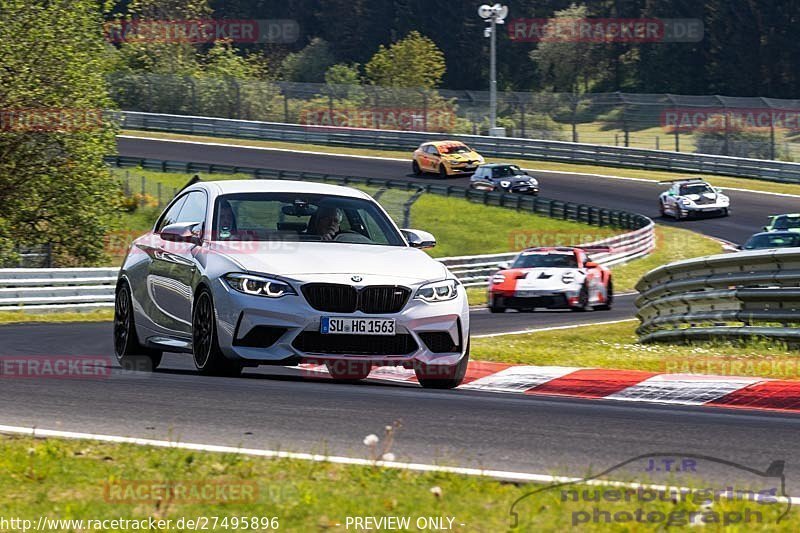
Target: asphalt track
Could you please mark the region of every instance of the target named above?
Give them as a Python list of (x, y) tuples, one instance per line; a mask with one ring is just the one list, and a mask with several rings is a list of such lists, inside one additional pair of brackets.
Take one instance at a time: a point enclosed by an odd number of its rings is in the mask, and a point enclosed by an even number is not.
[[(427, 391), (414, 386), (367, 383), (351, 385), (307, 378), (283, 368), (265, 367), (246, 370), (242, 378), (213, 378), (196, 375), (189, 356), (167, 355), (161, 369), (153, 374), (124, 372), (116, 366), (110, 376), (90, 379), (1, 379), (0, 404), (5, 406), (0, 424), (213, 444), (367, 457), (362, 438), (397, 420), (402, 422), (393, 450), (400, 461), (425, 462), (547, 474), (585, 475), (589, 470), (598, 472), (637, 455), (648, 453), (704, 454), (764, 470), (772, 460), (786, 460), (788, 484), (800, 493), (800, 455), (796, 446), (800, 417), (721, 409), (625, 404), (601, 401), (495, 394), (472, 391)], [(83, 355), (105, 356), (111, 365), (111, 324), (30, 324), (0, 327), (4, 356)], [(727, 482), (731, 472), (705, 472), (705, 480)]]
[[(242, 378), (209, 378), (195, 374), (189, 357), (167, 354), (161, 369), (153, 374), (123, 372), (111, 362), (111, 324), (28, 324), (0, 327), (0, 356), (103, 355), (113, 369), (109, 376), (86, 379), (0, 379), (1, 424), (214, 444), (367, 457), (362, 440), (367, 433), (381, 433), (384, 426), (398, 420), (402, 421), (393, 450), (398, 460), (579, 476), (604, 469), (644, 453), (703, 454), (763, 470), (774, 460), (786, 460), (787, 489), (800, 493), (800, 457), (796, 445), (800, 416), (713, 408), (645, 405), (551, 397), (494, 394), (467, 390), (429, 391), (410, 385), (389, 385), (370, 382), (352, 385), (312, 379), (285, 368), (247, 369)], [(233, 148), (217, 148), (122, 140), (119, 147), (123, 155), (387, 177), (406, 177), (407, 163), (323, 157)], [(629, 209), (653, 215), (658, 185), (541, 173), (543, 191), (549, 197)], [(774, 196), (733, 193), (736, 214), (727, 219), (690, 222), (679, 225), (738, 242), (762, 224), (767, 213), (785, 211), (796, 200)], [(603, 321), (631, 315), (632, 297), (620, 297), (615, 311), (580, 314), (566, 312), (510, 313), (502, 315), (505, 330), (553, 326), (570, 321)], [(485, 310), (473, 311), (474, 334), (495, 332), (495, 322)], [(702, 478), (720, 484), (730, 482), (730, 473), (708, 470)], [(631, 474), (634, 479), (643, 479), (640, 472)]]
[[(785, 196), (735, 191), (725, 192), (731, 197), (732, 213), (730, 217), (680, 221), (660, 217), (658, 210), (658, 194), (666, 189), (662, 183), (622, 180), (533, 170), (532, 174), (539, 178), (542, 196), (562, 200), (642, 213), (663, 224), (689, 229), (732, 242), (741, 243), (767, 223), (767, 215), (797, 211), (798, 198)], [(119, 155), (147, 158), (268, 168), (392, 179), (406, 179), (416, 181), (441, 181), (437, 176), (416, 177), (410, 171), (410, 162), (324, 155), (299, 154), (288, 151), (263, 150), (232, 146), (214, 146), (123, 137), (118, 139)], [(468, 178), (447, 179), (448, 184), (467, 186)], [(535, 169), (535, 163), (531, 162), (528, 168)]]

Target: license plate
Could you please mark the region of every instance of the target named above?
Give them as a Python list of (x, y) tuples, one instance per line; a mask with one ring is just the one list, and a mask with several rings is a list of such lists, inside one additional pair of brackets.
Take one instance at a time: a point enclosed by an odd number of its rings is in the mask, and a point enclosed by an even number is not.
[(527, 187), (520, 187), (516, 189), (521, 192), (526, 192), (530, 189)]
[(343, 334), (376, 335), (391, 336), (395, 335), (395, 319), (389, 319), (355, 318), (347, 317), (321, 317), (320, 333), (325, 334)]

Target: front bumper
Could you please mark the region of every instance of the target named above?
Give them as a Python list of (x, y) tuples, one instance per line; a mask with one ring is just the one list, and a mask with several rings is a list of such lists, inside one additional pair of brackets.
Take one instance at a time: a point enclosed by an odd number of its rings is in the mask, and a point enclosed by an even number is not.
[(678, 209), (683, 213), (687, 215), (694, 215), (698, 216), (703, 215), (707, 215), (722, 214), (729, 210), (729, 204), (724, 205), (718, 204), (701, 204), (687, 205), (679, 204)]
[[(228, 358), (241, 360), (248, 364), (295, 364), (302, 361), (361, 361), (379, 365), (393, 365), (412, 366), (415, 362), (442, 365), (454, 365), (464, 356), (469, 336), (469, 310), (464, 289), (460, 287), (458, 297), (452, 301), (430, 303), (414, 300), (412, 296), (400, 312), (391, 314), (340, 313), (319, 311), (311, 307), (301, 294), (274, 299), (240, 294), (218, 280), (213, 291), (217, 315), (220, 348)], [(323, 316), (340, 316), (370, 318), (391, 318), (395, 320), (396, 336), (333, 335), (320, 333), (320, 321)]]
[(579, 290), (564, 289), (562, 290), (528, 290), (506, 291), (489, 291), (489, 306), (502, 307), (516, 309), (534, 308), (565, 309), (578, 305), (579, 295)]

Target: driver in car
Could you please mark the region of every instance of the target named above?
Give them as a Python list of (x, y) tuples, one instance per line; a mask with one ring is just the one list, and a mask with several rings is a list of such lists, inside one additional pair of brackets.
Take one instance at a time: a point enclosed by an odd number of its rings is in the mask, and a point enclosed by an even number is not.
[(323, 241), (333, 241), (340, 231), (340, 224), (343, 218), (343, 215), (340, 209), (327, 205), (329, 206), (320, 206), (314, 216), (309, 228), (309, 233), (319, 235)]

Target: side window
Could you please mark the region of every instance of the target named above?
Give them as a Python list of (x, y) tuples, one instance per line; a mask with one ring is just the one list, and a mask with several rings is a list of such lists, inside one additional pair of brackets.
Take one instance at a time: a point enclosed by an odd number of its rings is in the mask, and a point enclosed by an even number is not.
[(177, 222), (178, 216), (186, 200), (186, 196), (183, 196), (177, 201), (163, 214), (156, 227), (156, 233), (159, 233), (164, 227)]
[(427, 148), (426, 152), (432, 155), (439, 155), (436, 147), (432, 145), (429, 145)]
[(187, 198), (179, 214), (177, 222), (180, 223), (204, 222), (206, 217), (207, 204), (206, 195), (202, 192), (196, 191), (188, 194)]

